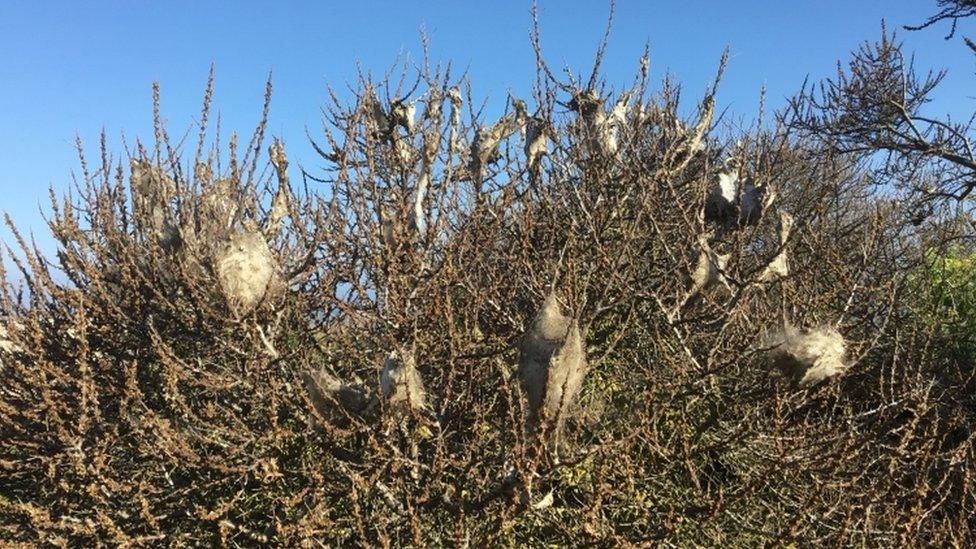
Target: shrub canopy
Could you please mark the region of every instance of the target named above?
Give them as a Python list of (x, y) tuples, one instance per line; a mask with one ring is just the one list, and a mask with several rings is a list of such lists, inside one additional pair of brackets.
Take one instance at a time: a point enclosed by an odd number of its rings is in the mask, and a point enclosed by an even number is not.
[[(714, 107), (725, 59), (690, 119), (678, 116), (679, 89), (671, 80), (652, 87), (643, 57), (630, 84), (616, 90), (598, 76), (602, 48), (590, 78), (557, 79), (542, 59), (532, 98), (510, 98), (500, 119), (485, 119), (467, 79), (429, 61), (378, 80), (364, 76), (351, 103), (334, 98), (324, 110), (324, 132), (314, 140), (325, 170), (295, 180), (283, 143), (273, 139), (265, 155), (265, 117), (242, 148), (237, 138), (207, 146), (210, 80), (197, 145), (172, 141), (157, 117), (155, 142), (119, 160), (104, 150), (67, 197), (52, 196), (51, 231), (60, 245), (55, 263), (18, 235), (19, 252), (10, 254), (23, 283), (0, 271), (0, 540), (24, 544), (443, 545), (643, 544), (694, 545), (972, 543), (976, 526), (973, 370), (945, 347), (973, 329), (972, 255), (940, 246), (972, 233), (952, 198), (881, 187), (885, 176), (853, 143), (842, 115), (888, 115), (859, 107), (828, 120), (806, 90), (771, 124), (727, 128)], [(826, 376), (782, 375), (775, 358), (798, 350), (795, 367), (834, 361)], [(558, 303), (564, 331), (534, 329), (548, 300)], [(810, 334), (829, 334), (829, 347), (798, 340)], [(775, 341), (775, 334), (792, 333), (790, 346)]]

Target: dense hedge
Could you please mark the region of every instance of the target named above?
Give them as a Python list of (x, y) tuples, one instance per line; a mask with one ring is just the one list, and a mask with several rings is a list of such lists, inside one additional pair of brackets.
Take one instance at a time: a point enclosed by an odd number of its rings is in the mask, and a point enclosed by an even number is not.
[[(296, 174), (278, 140), (266, 148), (263, 121), (245, 146), (207, 147), (208, 87), (196, 153), (170, 140), (157, 117), (156, 142), (117, 162), (104, 150), (69, 196), (52, 200), (51, 232), (60, 244), (55, 265), (24, 240), (9, 258), (21, 273), (0, 275), (0, 540), (23, 544), (432, 545), (601, 545), (658, 542), (669, 545), (971, 544), (976, 536), (973, 372), (946, 350), (945, 298), (931, 299), (928, 289), (954, 279), (928, 261), (962, 226), (938, 211), (918, 225), (904, 197), (878, 186), (879, 171), (783, 116), (775, 127), (721, 128), (715, 108), (718, 77), (689, 121), (678, 116), (678, 89), (670, 81), (650, 90), (644, 59), (631, 86), (617, 93), (597, 78), (557, 82), (543, 62), (531, 102), (511, 99), (499, 121), (480, 117), (468, 81), (430, 64), (378, 82), (363, 79), (350, 105), (337, 99), (324, 111), (326, 132), (315, 141), (325, 172)], [(582, 377), (581, 390), (554, 380), (560, 367)], [(828, 357), (838, 361), (819, 378), (802, 377)], [(972, 303), (952, 309), (964, 323)]]

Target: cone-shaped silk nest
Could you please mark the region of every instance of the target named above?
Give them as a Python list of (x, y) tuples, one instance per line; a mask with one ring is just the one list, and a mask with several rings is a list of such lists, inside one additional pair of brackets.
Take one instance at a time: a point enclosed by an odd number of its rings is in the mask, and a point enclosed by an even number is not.
[(503, 140), (507, 138), (518, 129), (515, 115), (510, 114), (503, 117), (493, 125), (479, 127), (476, 131), (470, 147), (470, 156), (468, 168), (472, 175), (479, 181), (483, 179), (484, 172), (488, 165), (498, 160), (500, 156), (499, 146)]
[(735, 200), (738, 188), (738, 175), (733, 172), (719, 174), (717, 183), (712, 189), (705, 203), (704, 210), (704, 217), (705, 221), (725, 224), (734, 219), (736, 214)]
[(342, 382), (323, 368), (316, 372), (304, 375), (304, 381), (312, 402), (320, 414), (327, 417), (335, 411), (337, 405), (349, 413), (360, 413), (366, 410), (371, 404), (370, 396), (364, 388), (356, 384)]
[(22, 350), (9, 338), (9, 334), (7, 328), (4, 324), (0, 323), (0, 351), (7, 353), (12, 353), (19, 352)]
[(760, 277), (760, 281), (765, 282), (770, 282), (784, 278), (789, 275), (789, 264), (787, 251), (785, 247), (790, 235), (794, 221), (792, 215), (783, 211), (780, 215), (779, 238), (780, 250), (778, 253), (767, 266)]
[(702, 236), (698, 240), (698, 245), (693, 256), (694, 269), (689, 273), (693, 290), (701, 290), (706, 289), (720, 282), (727, 285), (728, 283), (723, 273), (730, 258), (730, 254), (718, 254), (710, 246), (706, 237)]
[(786, 376), (797, 380), (801, 388), (815, 385), (826, 379), (843, 373), (847, 367), (844, 361), (847, 347), (842, 336), (833, 327), (822, 327), (806, 330), (800, 330), (788, 325), (784, 330), (767, 336), (764, 347), (773, 347), (767, 352), (773, 366)]
[(530, 425), (541, 420), (547, 421), (557, 418), (560, 424), (564, 421), (579, 393), (586, 370), (583, 342), (577, 321), (564, 315), (554, 294), (549, 294), (528, 332), (523, 336), (519, 371), (528, 400)]
[(541, 119), (532, 117), (527, 120), (525, 127), (525, 135), (524, 152), (527, 160), (527, 164), (530, 170), (535, 170), (542, 156), (548, 153), (548, 137), (545, 122)]
[(176, 190), (176, 182), (165, 173), (163, 169), (147, 161), (132, 159), (130, 163), (130, 184), (135, 194), (139, 197), (156, 197), (163, 198), (172, 197)]
[(609, 120), (611, 123), (619, 127), (624, 125), (628, 120), (631, 107), (630, 106), (630, 100), (632, 95), (632, 91), (625, 91), (618, 99), (610, 113)]
[(387, 135), (391, 129), (391, 124), (389, 118), (375, 93), (370, 89), (364, 97), (364, 101), (373, 130), (377, 131), (381, 135)]
[(391, 106), (390, 121), (395, 125), (403, 127), (408, 133), (412, 133), (415, 125), (416, 105), (414, 102), (405, 102), (401, 100), (396, 100)]
[(198, 212), (201, 236), (204, 242), (211, 240), (224, 238), (229, 230), (239, 222), (240, 206), (240, 193), (237, 180), (230, 178), (225, 178), (217, 181), (203, 191), (200, 200), (200, 207)]
[(289, 201), (288, 189), (284, 185), (280, 186), (273, 199), (272, 204), (265, 222), (265, 234), (272, 238), (280, 232), (284, 218), (288, 215)]
[(617, 136), (617, 126), (615, 119), (607, 116), (604, 105), (604, 99), (594, 90), (578, 90), (574, 95), (569, 108), (578, 112), (585, 129), (587, 140), (587, 146), (592, 150), (598, 151), (604, 154), (615, 155), (618, 149)]
[(271, 239), (281, 230), (283, 220), (289, 213), (289, 196), (288, 160), (282, 142), (276, 139), (269, 147), (269, 157), (277, 173), (279, 187), (272, 201), (271, 207), (265, 221), (265, 228), (264, 233)]
[(458, 134), (460, 125), (461, 109), (463, 99), (460, 91), (458, 87), (454, 86), (448, 90), (448, 96), (451, 105), (450, 114), (450, 122), (449, 149), (452, 154), (460, 151), (460, 145), (458, 142)]
[(422, 379), (416, 367), (413, 353), (392, 351), (388, 356), (380, 376), (380, 387), (383, 398), (387, 399), (389, 404), (394, 410), (401, 411), (409, 409), (415, 411), (422, 409), (426, 404), (426, 393)]
[(131, 159), (130, 164), (130, 183), (136, 208), (148, 221), (152, 236), (161, 247), (171, 249), (180, 245), (180, 236), (179, 231), (170, 220), (169, 201), (176, 191), (176, 182), (166, 174), (164, 170), (144, 160)]
[(217, 252), (214, 263), (220, 286), (232, 310), (239, 316), (245, 315), (254, 310), (278, 280), (278, 266), (263, 234), (257, 229), (244, 229), (231, 235)]
[(408, 137), (404, 137), (397, 134), (391, 134), (391, 140), (396, 160), (402, 165), (407, 166), (413, 162), (414, 150), (411, 141)]
[(757, 224), (760, 220), (763, 214), (772, 204), (776, 197), (776, 193), (774, 189), (767, 188), (767, 186), (762, 184), (756, 184), (747, 181), (743, 186), (739, 207), (739, 224), (743, 226)]

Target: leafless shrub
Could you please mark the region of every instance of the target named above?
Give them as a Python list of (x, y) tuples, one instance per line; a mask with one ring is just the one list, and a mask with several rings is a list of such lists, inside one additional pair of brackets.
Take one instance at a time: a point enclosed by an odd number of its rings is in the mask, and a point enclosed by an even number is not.
[(918, 74), (913, 58), (905, 54), (897, 36), (882, 28), (882, 37), (876, 42), (866, 42), (853, 54), (846, 71), (839, 68), (837, 77), (806, 87), (793, 99), (787, 122), (798, 133), (823, 141), (827, 145), (862, 161), (881, 156), (878, 169), (881, 176), (889, 177), (909, 194), (907, 207), (915, 224), (921, 224), (930, 214), (932, 204), (964, 201), (974, 189), (973, 177), (976, 160), (973, 155), (971, 121), (961, 122), (934, 117), (926, 112), (924, 107), (945, 76), (945, 71)]
[[(938, 12), (926, 19), (923, 23), (913, 26), (904, 26), (908, 30), (921, 30), (946, 20), (950, 21), (951, 24), (949, 32), (946, 36), (947, 40), (954, 36), (957, 28), (958, 21), (976, 15), (976, 3), (972, 0), (938, 0), (937, 3), (941, 8)], [(976, 53), (976, 44), (966, 36), (964, 39), (967, 46)]]
[[(724, 63), (688, 119), (680, 117), (678, 85), (648, 83), (646, 51), (629, 85), (616, 90), (599, 78), (600, 52), (590, 77), (553, 75), (534, 32), (539, 77), (529, 102), (512, 98), (499, 118), (485, 119), (468, 80), (428, 61), (357, 82), (348, 101), (333, 92), (323, 112), (323, 131), (313, 139), (325, 171), (296, 175), (280, 142), (264, 147), (267, 110), (250, 138), (208, 148), (209, 89), (193, 158), (171, 141), (157, 114), (154, 143), (133, 147), (134, 164), (104, 152), (96, 166), (83, 157), (81, 175), (68, 199), (53, 198), (50, 228), (59, 245), (56, 262), (44, 257), (13, 225), (16, 278), (0, 271), (0, 319), (12, 319), (0, 371), (0, 540), (21, 544), (330, 545), (871, 545), (971, 545), (974, 535), (972, 395), (958, 365), (938, 351), (941, 331), (904, 289), (925, 248), (958, 236), (959, 229), (935, 207), (930, 224), (914, 226), (898, 202), (879, 190), (882, 174), (844, 146), (851, 127), (838, 117), (826, 120), (839, 131), (831, 140), (791, 123), (796, 113), (818, 112), (804, 95), (770, 127), (724, 127), (714, 112)], [(785, 320), (833, 330), (789, 332), (775, 351), (804, 367), (805, 392), (770, 378), (762, 328)], [(723, 196), (731, 209), (724, 221), (703, 211), (716, 183), (733, 168), (743, 184)], [(564, 439), (558, 462), (539, 449), (549, 442), (523, 427), (535, 416)], [(838, 109), (879, 120), (890, 108), (838, 97)], [(555, 287), (570, 312), (549, 299), (540, 314), (538, 299)], [(789, 276), (769, 278), (779, 258), (787, 252)], [(837, 369), (842, 357), (847, 372), (830, 383), (812, 383)], [(689, 286), (722, 285), (687, 299)], [(175, 227), (179, 247), (157, 233)], [(377, 362), (397, 349), (382, 371)]]

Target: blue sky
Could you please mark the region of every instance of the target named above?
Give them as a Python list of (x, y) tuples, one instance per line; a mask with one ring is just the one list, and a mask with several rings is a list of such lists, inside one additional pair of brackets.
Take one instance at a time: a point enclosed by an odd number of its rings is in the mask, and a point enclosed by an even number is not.
[[(104, 127), (114, 154), (122, 155), (121, 138), (151, 140), (151, 82), (161, 82), (164, 114), (173, 134), (184, 132), (197, 118), (209, 65), (216, 64), (215, 107), (221, 114), (224, 131), (250, 132), (259, 114), (265, 78), (272, 70), (275, 90), (269, 130), (287, 141), (291, 160), (314, 171), (318, 163), (303, 135), (307, 125), (315, 135), (328, 83), (341, 90), (356, 79), (357, 63), (375, 74), (385, 71), (399, 53), (420, 59), (420, 28), (429, 33), (433, 60), (450, 61), (470, 73), (476, 94), (501, 106), (509, 89), (525, 95), (534, 77), (533, 54), (528, 38), (531, 4), (527, 1), (460, 2), (407, 0), (371, 2), (152, 2), (141, 0), (88, 2), (3, 0), (0, 4), (0, 203), (24, 231), (34, 231), (45, 248), (51, 249), (38, 207), (46, 208), (48, 186), (63, 189), (78, 165), (73, 143), (77, 134), (95, 156), (100, 132)], [(707, 1), (619, 0), (615, 25), (604, 68), (612, 84), (622, 85), (633, 75), (645, 41), (650, 42), (652, 79), (671, 73), (684, 85), (689, 102), (711, 78), (723, 48), (731, 47), (731, 62), (719, 96), (720, 106), (748, 119), (756, 112), (760, 87), (766, 86), (771, 108), (781, 106), (785, 97), (795, 92), (804, 78), (830, 76), (837, 60), (865, 39), (877, 38), (883, 17), (892, 29), (920, 21), (936, 10), (935, 0), (772, 0)], [(539, 0), (544, 50), (551, 64), (587, 71), (602, 33), (608, 5), (604, 2)], [(972, 84), (976, 58), (958, 40), (942, 41), (947, 25), (920, 32), (898, 31), (922, 68), (947, 67), (951, 72), (930, 112), (964, 116), (973, 111)], [(0, 228), (0, 238), (9, 241), (7, 230)], [(959, 32), (974, 30), (966, 21)]]

